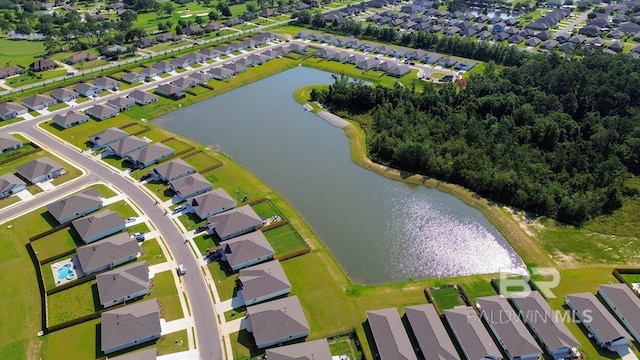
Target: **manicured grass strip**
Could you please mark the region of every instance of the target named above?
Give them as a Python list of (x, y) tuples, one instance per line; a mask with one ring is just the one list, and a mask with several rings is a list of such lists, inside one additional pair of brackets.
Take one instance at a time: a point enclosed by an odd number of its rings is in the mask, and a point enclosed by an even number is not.
[(164, 256), (160, 247), (156, 239), (149, 239), (142, 242), (141, 247), (144, 254), (138, 259), (141, 261), (146, 260), (149, 266), (165, 262), (168, 260)]
[(149, 227), (144, 223), (140, 223), (126, 228), (127, 232), (127, 233), (132, 235), (138, 232), (142, 233), (146, 233), (150, 231)]
[(234, 294), (235, 284), (236, 280), (238, 277), (238, 273), (226, 275), (228, 274), (223, 268), (227, 266), (224, 262), (218, 261), (207, 264), (209, 269), (215, 282), (218, 293), (220, 297), (221, 301), (227, 300), (232, 298)]
[(1, 209), (10, 205), (16, 203), (20, 201), (20, 198), (17, 196), (12, 196), (2, 199), (0, 199), (0, 209)]
[(224, 315), (225, 319), (227, 322), (239, 319), (245, 316), (246, 316), (246, 307), (241, 307), (225, 312)]
[(78, 318), (82, 316), (91, 314), (102, 308), (99, 300), (96, 282), (97, 281), (93, 280), (86, 283), (78, 285), (73, 287), (48, 296), (48, 309), (49, 325), (53, 325)]
[(631, 284), (632, 283), (640, 283), (640, 274), (622, 274), (623, 278), (628, 282)]
[(188, 344), (188, 339), (187, 330), (182, 330), (180, 331), (174, 332), (161, 337), (157, 342), (156, 347), (159, 355), (163, 355), (173, 353), (185, 351), (189, 349)]
[(280, 216), (284, 220), (282, 213), (269, 201), (267, 200), (251, 206), (256, 213), (260, 216), (265, 219), (269, 218), (273, 216)]
[(72, 350), (74, 358), (81, 359), (95, 359), (101, 355), (100, 346), (100, 319), (98, 318), (51, 333), (46, 336), (41, 353), (43, 359), (64, 359), (68, 357)]
[(307, 245), (290, 223), (270, 230), (263, 233), (270, 244), (273, 248), (276, 257), (292, 253), (306, 249)]
[(430, 292), (436, 305), (438, 309), (441, 313), (446, 310), (451, 309), (459, 305), (465, 305), (457, 290), (455, 287), (441, 287), (439, 288), (430, 289)]
[(49, 111), (53, 111), (69, 107), (69, 105), (65, 103), (59, 103), (48, 107), (47, 110)]
[(129, 217), (134, 217), (139, 215), (135, 212), (135, 211), (126, 201), (122, 200), (118, 201), (106, 207), (112, 211), (119, 213), (122, 217), (126, 219)]
[(106, 186), (102, 184), (98, 184), (90, 187), (91, 188), (93, 188), (97, 190), (101, 197), (105, 198), (109, 198), (117, 195), (115, 192)]
[(174, 138), (166, 141), (163, 141), (163, 144), (173, 149), (177, 153), (178, 153), (193, 147), (178, 138)]
[(201, 256), (203, 256), (206, 254), (206, 250), (209, 249), (211, 250), (217, 248), (217, 244), (213, 241), (213, 237), (209, 235), (204, 234), (193, 238), (194, 241), (199, 251)]
[(182, 308), (179, 301), (178, 294), (173, 278), (173, 275), (171, 271), (165, 271), (154, 275), (152, 280), (153, 284), (150, 296), (152, 298), (157, 298), (159, 305), (161, 308), (161, 317), (168, 321), (177, 320), (175, 319), (183, 318)]
[[(170, 187), (161, 181), (155, 180), (149, 181), (143, 185), (150, 190), (163, 201), (169, 200), (174, 196), (174, 192), (170, 188)], [(146, 173), (142, 170), (140, 173), (142, 175)]]
[(212, 167), (220, 162), (207, 151), (201, 151), (188, 156), (183, 158), (184, 161), (193, 166), (196, 171), (200, 171)]
[(62, 253), (66, 251), (74, 249), (82, 243), (76, 231), (71, 226), (37, 240), (32, 243), (33, 249), (36, 251), (38, 259), (46, 259)]

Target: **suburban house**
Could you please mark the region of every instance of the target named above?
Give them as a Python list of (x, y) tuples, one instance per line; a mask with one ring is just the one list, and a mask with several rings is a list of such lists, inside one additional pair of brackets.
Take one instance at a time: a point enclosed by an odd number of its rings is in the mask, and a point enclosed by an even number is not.
[(149, 47), (153, 46), (154, 42), (152, 39), (148, 38), (141, 38), (135, 42), (136, 47), (140, 49), (148, 48)]
[(542, 351), (506, 298), (497, 295), (495, 296), (482, 297), (476, 299), (477, 307), (481, 312), (489, 327), (504, 350), (509, 358), (513, 360), (537, 360), (542, 355)]
[(420, 349), (428, 349), (431, 358), (435, 360), (461, 360), (452, 341), (449, 336), (433, 304), (421, 304), (423, 305), (410, 306), (405, 308), (405, 314), (417, 341), (418, 345)]
[(199, 53), (206, 57), (207, 59), (211, 59), (218, 58), (220, 53), (216, 50), (212, 48), (207, 48), (199, 51)]
[(76, 251), (80, 265), (84, 273), (88, 275), (112, 268), (129, 261), (136, 259), (141, 250), (138, 242), (126, 233), (121, 233), (105, 239), (77, 248)]
[(114, 117), (118, 114), (118, 110), (117, 110), (112, 107), (101, 104), (97, 104), (85, 110), (85, 113), (99, 120), (103, 120)]
[(160, 314), (157, 299), (151, 299), (146, 301), (129, 305), (102, 313), (101, 318), (101, 351), (107, 354), (133, 346), (160, 338), (161, 334)]
[(291, 285), (279, 261), (274, 260), (265, 263), (259, 264), (240, 270), (237, 285), (246, 306), (248, 306), (275, 298), (287, 294), (291, 291)]
[(267, 33), (262, 33), (252, 36), (251, 39), (256, 42), (260, 44), (266, 44), (272, 41), (278, 40), (278, 36), (272, 33), (266, 32)]
[(326, 338), (317, 340), (273, 348), (271, 349), (267, 349), (265, 353), (265, 357), (270, 360), (328, 360), (333, 358)]
[(50, 93), (51, 97), (55, 99), (60, 102), (66, 102), (74, 100), (78, 98), (79, 94), (72, 90), (65, 88), (58, 88)]
[(185, 77), (179, 78), (170, 82), (170, 84), (178, 87), (182, 89), (185, 89), (190, 87), (194, 87), (198, 85), (195, 80), (190, 77), (186, 76)]
[(157, 349), (155, 347), (133, 352), (129, 352), (119, 356), (107, 358), (110, 360), (156, 360), (157, 356)]
[(156, 39), (159, 42), (177, 41), (181, 40), (179, 36), (166, 33), (164, 33), (157, 36)]
[(308, 45), (294, 43), (289, 45), (288, 50), (292, 52), (300, 54), (304, 54), (308, 49), (309, 48)]
[(128, 154), (127, 157), (137, 168), (144, 168), (154, 164), (158, 163), (164, 159), (171, 157), (175, 152), (173, 149), (161, 143), (155, 143), (151, 145), (135, 151)]
[(93, 144), (102, 148), (108, 145), (121, 140), (130, 136), (127, 132), (115, 127), (111, 127), (99, 133), (93, 135), (88, 138), (89, 142), (93, 143)]
[(53, 123), (59, 126), (64, 129), (67, 129), (71, 127), (76, 125), (83, 124), (89, 121), (89, 116), (84, 114), (78, 113), (74, 111), (70, 111), (64, 115), (58, 114), (53, 117)]
[(186, 96), (184, 92), (184, 88), (175, 85), (169, 84), (165, 84), (158, 86), (155, 90), (155, 92), (159, 94), (170, 98), (175, 100), (184, 98)]
[(158, 74), (167, 73), (175, 70), (177, 68), (171, 63), (166, 62), (162, 61), (159, 61), (153, 65), (153, 68), (155, 68), (159, 70), (161, 72)]
[(231, 48), (232, 47), (221, 45), (219, 45), (217, 46), (212, 49), (216, 51), (220, 54), (228, 55), (232, 53), (232, 52), (236, 50)]
[(23, 100), (23, 104), (29, 108), (33, 110), (42, 110), (57, 103), (55, 99), (47, 95), (41, 94), (37, 94)]
[(0, 67), (0, 79), (3, 79), (12, 76), (24, 73), (24, 69), (20, 67), (11, 65), (10, 66)]
[[(247, 330), (252, 333), (256, 344), (257, 348), (261, 349), (288, 341), (299, 339), (308, 336), (310, 329), (306, 318), (297, 296), (292, 296), (247, 307), (247, 317), (249, 320), (249, 326)], [(278, 327), (273, 325), (278, 323)]]
[(21, 147), (22, 147), (22, 142), (14, 137), (8, 134), (2, 133), (0, 133), (0, 154), (3, 154), (5, 152), (17, 149)]
[(183, 57), (178, 57), (180, 58), (175, 58), (171, 60), (171, 65), (175, 68), (186, 68), (192, 65), (193, 63), (192, 61), (188, 59)]
[(366, 59), (356, 64), (356, 67), (360, 69), (365, 70), (376, 69), (378, 66), (380, 62), (378, 60), (372, 59)]
[(195, 72), (187, 76), (194, 81), (197, 85), (201, 84), (206, 83), (212, 80), (214, 78), (213, 77), (210, 73), (206, 72)]
[(640, 341), (640, 299), (627, 284), (607, 284), (605, 285), (600, 285), (598, 289), (598, 293), (618, 318), (625, 326), (636, 340), (636, 341)]
[(65, 173), (64, 167), (48, 157), (42, 157), (21, 166), (16, 169), (19, 175), (33, 184), (49, 180), (57, 177)]
[(127, 95), (128, 98), (134, 100), (137, 104), (141, 105), (145, 105), (149, 104), (158, 100), (158, 98), (156, 95), (139, 90), (136, 89)]
[(113, 98), (109, 100), (108, 100), (106, 104), (119, 112), (125, 111), (126, 110), (132, 107), (135, 103), (135, 101), (126, 97), (119, 97), (117, 98)]
[(401, 77), (406, 75), (410, 73), (411, 72), (411, 68), (409, 66), (405, 65), (400, 65), (398, 66), (393, 68), (387, 71), (387, 74), (391, 76), (397, 77)]
[(192, 199), (190, 204), (193, 211), (200, 219), (205, 219), (228, 210), (232, 209), (236, 206), (236, 202), (222, 187), (198, 196)]
[(227, 241), (222, 244), (223, 255), (222, 260), (227, 262), (234, 272), (258, 263), (273, 259), (274, 253), (273, 249), (262, 232), (253, 232)]
[(103, 90), (109, 90), (114, 91), (118, 90), (119, 86), (120, 86), (120, 82), (114, 79), (107, 77), (101, 77), (94, 80), (93, 84)]
[(414, 351), (399, 314), (397, 308), (388, 308), (386, 309), (376, 310), (367, 312), (367, 318), (376, 346), (378, 355), (381, 360), (401, 359), (412, 360), (418, 360)]
[(199, 63), (204, 63), (207, 59), (208, 58), (204, 55), (200, 53), (190, 53), (186, 55), (185, 54), (185, 59), (189, 60), (192, 64)]
[[(151, 67), (147, 67), (145, 68), (140, 71), (140, 75), (142, 75), (146, 78), (144, 79), (148, 79), (159, 76), (162, 72), (162, 71), (152, 66)], [(138, 91), (140, 90), (136, 90), (134, 91)]]
[(148, 143), (136, 136), (129, 136), (122, 139), (107, 145), (107, 149), (117, 156), (123, 158), (135, 151), (143, 148), (149, 145)]
[(82, 83), (78, 83), (74, 88), (74, 91), (83, 96), (88, 97), (93, 97), (98, 95), (102, 90), (102, 89), (94, 85), (88, 83), (80, 82)]
[(123, 81), (131, 84), (145, 81), (146, 77), (145, 75), (133, 72), (129, 72), (120, 77), (122, 81)]
[(263, 226), (264, 222), (249, 205), (245, 205), (213, 216), (207, 219), (208, 232), (213, 233), (214, 230), (223, 242), (224, 241), (234, 237), (254, 231)]
[(237, 63), (230, 63), (223, 65), (223, 68), (225, 68), (232, 71), (233, 74), (235, 75), (243, 72), (246, 71), (246, 66), (245, 66), (242, 64), (235, 62)]
[(92, 215), (83, 217), (72, 222), (73, 226), (83, 241), (87, 244), (124, 230), (126, 227), (124, 218), (120, 214), (107, 209), (106, 209)]
[(29, 69), (33, 71), (38, 72), (49, 70), (54, 68), (57, 67), (57, 63), (49, 59), (41, 59), (34, 62), (29, 65)]
[(185, 161), (179, 158), (172, 161), (161, 165), (155, 168), (151, 171), (152, 175), (158, 178), (167, 183), (184, 177), (195, 173), (195, 169)]
[(628, 345), (632, 339), (628, 332), (624, 329), (604, 306), (595, 296), (592, 292), (584, 293), (565, 295), (565, 303), (569, 308), (575, 312), (575, 316), (579, 319), (592, 336), (597, 345), (604, 349), (615, 351), (617, 347)]
[(577, 349), (580, 345), (576, 338), (572, 335), (570, 331), (553, 310), (542, 295), (536, 291), (532, 291), (526, 296), (513, 296), (511, 300), (516, 310), (520, 312), (523, 316), (525, 321), (536, 337), (543, 345), (547, 353), (556, 359), (577, 357)]
[(0, 105), (0, 118), (3, 120), (8, 120), (19, 116), (28, 113), (28, 109), (24, 106), (18, 103), (14, 102), (6, 102), (1, 104)]
[(61, 224), (74, 220), (87, 214), (102, 208), (103, 203), (99, 193), (96, 189), (90, 189), (60, 200), (58, 200), (46, 205), (48, 212)]
[(105, 308), (119, 304), (128, 300), (135, 299), (148, 294), (150, 286), (149, 271), (146, 261), (140, 261), (127, 266), (118, 268), (104, 273), (98, 274), (96, 278), (98, 292), (101, 305)]
[(231, 78), (234, 74), (232, 70), (222, 67), (219, 67), (209, 70), (209, 73), (214, 77), (212, 78), (219, 80), (223, 80), (229, 78)]
[(445, 310), (445, 317), (464, 354), (467, 359), (500, 360), (503, 358), (499, 349), (484, 326), (473, 307), (467, 306), (457, 306), (452, 309)]
[(194, 173), (185, 177), (180, 178), (169, 183), (170, 187), (174, 192), (176, 196), (182, 199), (187, 199), (198, 195), (206, 192), (212, 189), (212, 184), (208, 180), (198, 173)]
[(84, 51), (80, 51), (80, 52), (74, 54), (66, 58), (65, 61), (67, 64), (71, 65), (79, 63), (92, 61), (97, 60), (97, 56), (88, 52)]
[(7, 174), (3, 175), (0, 175), (0, 199), (6, 198), (19, 192), (26, 189), (26, 183), (13, 174)]

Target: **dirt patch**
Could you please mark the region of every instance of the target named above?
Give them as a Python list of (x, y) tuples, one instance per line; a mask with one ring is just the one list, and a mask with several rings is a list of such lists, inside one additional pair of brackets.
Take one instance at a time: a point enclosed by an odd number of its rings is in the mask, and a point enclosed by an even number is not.
[(581, 265), (573, 256), (573, 255), (563, 253), (556, 250), (552, 256), (553, 258), (560, 267), (565, 268), (575, 268), (581, 266)]

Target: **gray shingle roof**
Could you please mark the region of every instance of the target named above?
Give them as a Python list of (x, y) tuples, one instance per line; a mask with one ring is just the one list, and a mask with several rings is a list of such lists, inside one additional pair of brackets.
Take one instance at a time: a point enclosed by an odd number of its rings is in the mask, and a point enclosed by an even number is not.
[(114, 79), (107, 77), (101, 77), (96, 79), (93, 83), (93, 84), (102, 88), (110, 88), (114, 86), (119, 86), (120, 82)]
[(511, 357), (522, 357), (533, 354), (541, 354), (542, 351), (517, 314), (513, 309), (506, 298), (497, 295), (475, 299), (479, 308), (481, 308), (483, 316), (487, 321), (496, 337), (502, 341), (503, 347)]
[(4, 115), (9, 113), (10, 112), (18, 112), (26, 109), (24, 106), (15, 102), (5, 102), (0, 104), (0, 116), (4, 116)]
[(271, 294), (291, 289), (291, 285), (279, 261), (275, 260), (259, 264), (243, 269), (239, 271), (239, 280), (242, 285), (242, 290), (243, 298), (247, 301), (259, 298)]
[(3, 134), (0, 134), (0, 150), (9, 149), (7, 148), (13, 147), (22, 143), (22, 142), (9, 134)]
[(137, 90), (132, 91), (128, 96), (129, 98), (134, 99), (145, 102), (149, 102), (157, 100), (158, 97), (156, 95), (139, 90), (135, 89)]
[(247, 311), (256, 344), (261, 344), (280, 339), (287, 339), (289, 336), (309, 331), (309, 326), (301, 305), (297, 296), (292, 296), (247, 307)]
[(623, 337), (631, 340), (631, 336), (627, 332), (617, 321), (613, 316), (595, 296), (594, 293), (582, 293), (566, 295), (566, 299), (570, 302), (570, 306), (576, 310), (576, 315), (581, 318), (588, 316), (592, 319), (589, 324), (593, 332), (604, 342), (611, 341)]
[(107, 105), (117, 109), (125, 108), (135, 103), (135, 101), (126, 97), (118, 97), (120, 98), (115, 98), (108, 100)]
[(158, 304), (155, 298), (150, 300), (133, 304), (123, 307), (102, 313), (101, 317), (102, 321), (101, 328), (101, 350), (108, 349), (140, 339), (154, 335), (161, 335), (161, 328)]
[(330, 349), (326, 338), (317, 340), (270, 349), (266, 350), (265, 354), (267, 359), (272, 360), (331, 360), (332, 358)]
[(258, 231), (239, 236), (224, 242), (223, 247), (227, 261), (232, 268), (235, 268), (239, 265), (255, 259), (275, 254), (273, 249), (262, 232)]
[(154, 143), (154, 144), (135, 151), (127, 155), (134, 161), (138, 161), (143, 164), (146, 164), (171, 155), (175, 152), (173, 149), (161, 143)]
[(100, 105), (95, 105), (84, 111), (89, 114), (100, 118), (104, 118), (113, 116), (119, 112), (115, 109), (109, 106), (104, 105), (102, 104), (98, 104)]
[(109, 144), (115, 141), (124, 137), (128, 137), (130, 135), (123, 130), (115, 127), (111, 127), (99, 133), (90, 136), (89, 140), (95, 143), (96, 138), (102, 144)]
[(83, 240), (90, 239), (104, 232), (117, 227), (121, 227), (125, 225), (125, 220), (120, 214), (107, 209), (106, 209), (89, 216), (88, 216), (72, 221), (73, 226)]
[(43, 157), (30, 162), (17, 168), (17, 172), (25, 178), (30, 180), (51, 173), (49, 172), (59, 171), (64, 169), (64, 167), (53, 160), (47, 157)]
[(541, 341), (552, 351), (563, 348), (576, 348), (580, 345), (563, 322), (558, 317), (541, 294), (536, 291), (532, 291), (527, 297), (513, 297), (512, 300), (530, 326), (537, 331)]
[(59, 88), (54, 90), (50, 93), (52, 97), (60, 100), (69, 97), (77, 97), (78, 95), (75, 91), (65, 88)]
[(74, 92), (75, 91), (82, 94), (86, 93), (91, 90), (94, 89), (94, 90), (98, 90), (100, 89), (96, 86), (92, 84), (86, 83), (80, 82), (82, 83), (78, 83), (74, 88)]
[(195, 173), (188, 176), (170, 182), (170, 186), (175, 192), (179, 192), (181, 196), (187, 196), (203, 189), (210, 188), (212, 187), (211, 183), (205, 178), (201, 174)]
[(83, 212), (87, 209), (93, 208), (102, 202), (100, 195), (96, 189), (90, 189), (85, 191), (60, 200), (54, 201), (46, 206), (47, 210), (59, 221)]
[(134, 150), (147, 145), (145, 141), (136, 136), (129, 136), (117, 141), (109, 145), (111, 149), (112, 149), (119, 154), (126, 154)]
[(12, 190), (14, 188), (21, 185), (26, 185), (26, 183), (13, 174), (5, 174), (0, 176), (0, 193), (1, 193)]
[(53, 101), (55, 104), (56, 100), (55, 99), (47, 95), (41, 94), (36, 94), (22, 101), (27, 106), (32, 108), (36, 106), (39, 106), (52, 103)]
[(222, 238), (224, 238), (241, 230), (251, 227), (258, 227), (262, 226), (263, 222), (262, 220), (249, 205), (244, 205), (242, 206), (210, 217), (207, 222), (210, 228), (215, 228), (216, 233)]
[(431, 360), (461, 360), (433, 304), (422, 304), (424, 305), (411, 306), (405, 308), (405, 313), (419, 346), (423, 351), (428, 352)]
[(367, 312), (367, 317), (375, 342), (381, 360), (417, 360), (408, 336), (396, 308), (388, 308), (386, 309), (376, 310)]
[[(610, 301), (610, 307), (615, 308), (624, 318), (636, 334), (640, 334), (640, 298), (625, 284), (604, 284), (606, 285), (599, 285), (598, 292), (605, 295), (606, 299)], [(635, 339), (639, 341), (640, 339)]]
[(53, 117), (53, 121), (57, 124), (63, 126), (74, 123), (79, 122), (85, 119), (89, 119), (87, 115), (78, 113), (73, 111), (70, 111), (63, 115), (62, 114), (58, 114)]
[(154, 171), (155, 172), (165, 179), (171, 179), (177, 177), (181, 175), (195, 172), (195, 170), (192, 166), (182, 159), (178, 158), (178, 159), (172, 161), (161, 165), (155, 168)]
[(476, 359), (481, 359), (485, 357), (491, 357), (497, 359), (502, 359), (501, 353), (473, 308), (468, 306), (460, 306), (445, 311), (445, 317), (458, 341), (459, 344), (467, 358)]
[(214, 190), (198, 196), (191, 200), (191, 205), (194, 210), (196, 214), (202, 218), (201, 214), (206, 214), (219, 209), (233, 207), (236, 205), (236, 201), (222, 188), (219, 188)]
[(79, 261), (83, 270), (92, 270), (126, 257), (130, 255), (139, 253), (141, 250), (138, 242), (126, 233), (120, 233), (115, 235), (85, 246), (80, 247), (76, 249)]
[(149, 270), (146, 261), (136, 262), (136, 263), (97, 275), (96, 279), (99, 296), (101, 304), (108, 304), (113, 301), (141, 291), (149, 288)]

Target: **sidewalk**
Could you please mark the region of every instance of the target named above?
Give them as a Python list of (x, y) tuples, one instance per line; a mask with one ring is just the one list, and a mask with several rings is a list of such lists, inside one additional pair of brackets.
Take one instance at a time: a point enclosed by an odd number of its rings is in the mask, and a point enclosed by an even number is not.
[(168, 322), (161, 318), (160, 320), (161, 326), (161, 334), (164, 335), (183, 330), (193, 327), (193, 323), (192, 318), (184, 318), (171, 321)]
[(244, 300), (243, 300), (242, 296), (237, 296), (233, 298), (219, 303), (214, 306), (216, 306), (216, 310), (218, 313), (223, 314), (228, 311), (231, 311), (232, 309), (240, 307), (244, 305)]
[(156, 359), (159, 360), (197, 360), (198, 358), (198, 351), (196, 350), (188, 350), (190, 351), (179, 352), (165, 355), (157, 356)]
[(156, 275), (155, 274), (166, 271), (171, 270), (175, 267), (175, 263), (172, 261), (167, 261), (162, 263), (150, 266), (149, 269), (149, 277), (150, 279), (154, 277)]
[(225, 336), (230, 334), (235, 333), (248, 328), (249, 324), (249, 320), (246, 316), (242, 318), (238, 319), (228, 322), (221, 324), (220, 329), (221, 335)]

